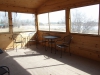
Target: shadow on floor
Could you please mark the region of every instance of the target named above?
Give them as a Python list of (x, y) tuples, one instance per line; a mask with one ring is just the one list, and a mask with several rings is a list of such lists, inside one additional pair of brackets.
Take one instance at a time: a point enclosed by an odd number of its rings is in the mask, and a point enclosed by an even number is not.
[(31, 75), (27, 70), (23, 68), (20, 64), (16, 62), (14, 58), (10, 56), (5, 52), (1, 54), (0, 55), (0, 66), (8, 66), (10, 70), (10, 75)]
[[(64, 64), (51, 65), (51, 66), (55, 66), (62, 65), (66, 64), (76, 68), (87, 73), (91, 75), (100, 75), (100, 71), (99, 73), (100, 69), (100, 62), (96, 61), (86, 58), (72, 54), (71, 57), (69, 53), (65, 53), (64, 51), (63, 56), (64, 57), (60, 58), (60, 51), (58, 51), (56, 55), (54, 52), (54, 49), (52, 54), (49, 47), (48, 50), (49, 51), (44, 51), (46, 50), (42, 47), (38, 47), (40, 48), (34, 50), (40, 55), (44, 55), (45, 59), (43, 60), (47, 60), (51, 58), (52, 58), (64, 63)], [(38, 68), (42, 68), (40, 67), (35, 67), (32, 69)], [(32, 48), (30, 46), (30, 50), (31, 49), (33, 50), (33, 46)], [(42, 66), (45, 67), (51, 67), (49, 66)]]
[[(61, 59), (60, 56), (60, 51), (58, 51), (56, 55), (54, 52), (54, 49), (52, 54), (49, 48), (48, 49), (46, 52), (44, 48), (40, 46), (37, 48), (33, 46), (32, 46), (27, 49), (30, 49), (30, 51), (28, 51), (22, 52), (26, 55), (18, 55), (10, 56), (6, 53), (1, 54), (0, 57), (0, 65), (5, 65), (9, 67), (11, 71), (12, 70), (14, 69), (14, 71), (10, 73), (12, 74), (10, 75), (17, 75), (15, 74), (20, 75), (32, 75), (26, 70), (29, 69), (34, 69), (48, 67), (63, 65), (69, 65), (80, 70), (85, 72), (91, 75), (100, 75), (100, 62), (88, 59), (83, 57), (77, 56), (73, 54), (70, 56), (69, 53), (63, 53), (63, 57)], [(14, 59), (20, 58), (21, 56), (21, 58), (26, 57), (35, 57), (37, 56), (44, 56), (44, 59), (42, 60), (47, 60), (52, 58), (53, 59), (54, 59), (63, 63), (64, 64), (59, 64), (46, 66), (36, 67), (24, 69), (21, 65), (17, 63)], [(17, 72), (19, 73), (16, 73), (16, 71), (17, 69), (18, 70)], [(15, 64), (16, 62), (16, 66)], [(6, 63), (3, 63), (4, 62)]]

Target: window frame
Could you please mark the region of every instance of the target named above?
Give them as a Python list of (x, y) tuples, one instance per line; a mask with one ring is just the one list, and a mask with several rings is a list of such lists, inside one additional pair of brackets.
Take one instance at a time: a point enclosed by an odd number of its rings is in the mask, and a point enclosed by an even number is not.
[[(64, 9), (62, 10), (54, 11), (50, 12), (46, 12), (48, 13), (48, 22), (49, 30), (48, 31), (53, 32), (61, 32), (60, 30), (58, 31), (54, 31), (50, 30), (50, 25), (51, 27), (50, 20), (50, 13), (62, 11), (64, 10), (65, 12), (65, 19), (64, 17), (65, 21), (65, 31), (62, 31), (63, 32), (65, 33), (66, 31), (66, 25), (67, 27), (66, 22), (66, 10)], [(39, 20), (38, 23), (38, 30), (41, 31), (46, 31), (48, 30), (39, 30)], [(43, 12), (42, 14), (44, 14)], [(39, 13), (39, 15), (40, 15), (40, 14)], [(38, 16), (38, 18), (39, 18), (39, 17)]]
[(89, 35), (92, 36), (90, 35), (100, 36), (100, 4), (94, 4), (90, 5), (82, 6), (78, 7), (74, 7), (77, 8), (89, 6), (95, 5), (99, 5), (99, 9), (97, 10), (99, 10), (98, 14), (99, 12), (98, 17), (98, 24), (97, 22), (98, 26), (97, 24), (98, 28), (98, 31), (97, 29), (98, 33), (96, 34), (92, 34), (94, 33), (89, 34), (79, 33), (75, 33), (71, 32), (71, 9), (75, 9), (74, 8), (70, 8), (70, 20), (69, 18), (70, 25), (69, 23), (70, 28), (68, 29), (70, 29), (70, 33), (73, 34), (85, 35)]
[(9, 11), (2, 11), (1, 9), (0, 13), (1, 12), (7, 13), (6, 12), (8, 13), (4, 15), (7, 15), (8, 23), (7, 21), (8, 25), (7, 24), (8, 27), (8, 31), (4, 32), (0, 32), (0, 34), (3, 34), (10, 33), (10, 29), (9, 20)]
[[(36, 17), (34, 13), (21, 12), (12, 12), (11, 13), (12, 16), (12, 13), (16, 13), (17, 15), (17, 13), (24, 14), (30, 14), (34, 15), (34, 21), (33, 19), (34, 23), (34, 28), (32, 29), (36, 29), (34, 31), (28, 30), (30, 31), (14, 31), (14, 27), (12, 27), (12, 32), (14, 33), (27, 32), (36, 32), (37, 31), (36, 28)], [(13, 24), (13, 20), (12, 20), (12, 24)], [(12, 18), (13, 19), (13, 15)], [(13, 26), (14, 26), (15, 25), (13, 25)]]

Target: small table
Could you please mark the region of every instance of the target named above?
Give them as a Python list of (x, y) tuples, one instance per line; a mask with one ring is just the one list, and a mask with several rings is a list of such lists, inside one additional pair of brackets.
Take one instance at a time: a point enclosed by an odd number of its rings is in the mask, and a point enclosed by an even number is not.
[[(42, 37), (48, 40), (48, 44), (50, 40), (51, 44), (51, 54), (52, 52), (52, 43), (55, 41), (52, 41), (56, 39), (61, 37), (58, 36), (44, 36)], [(45, 49), (46, 51), (46, 46)]]

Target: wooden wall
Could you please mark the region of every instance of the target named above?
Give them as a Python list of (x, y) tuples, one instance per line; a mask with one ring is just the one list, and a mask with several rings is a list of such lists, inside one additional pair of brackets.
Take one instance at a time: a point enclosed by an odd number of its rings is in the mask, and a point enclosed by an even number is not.
[[(70, 34), (73, 36), (73, 39), (71, 43), (71, 53), (74, 54), (82, 56), (88, 58), (93, 59), (99, 61), (100, 61), (100, 36), (91, 35), (75, 34), (70, 33), (70, 15), (69, 17), (70, 13), (70, 8), (85, 6), (95, 4), (99, 4), (100, 2), (100, 0), (50, 0), (46, 2), (45, 1), (45, 5), (44, 3), (39, 9), (38, 7), (38, 14), (50, 12), (54, 11), (61, 10), (65, 9), (66, 11), (66, 33), (54, 32), (50, 32), (50, 33), (55, 35), (59, 34), (59, 36), (63, 36), (62, 37), (67, 35)], [(43, 33), (43, 31), (38, 31), (39, 35)]]
[(100, 0), (49, 0), (46, 2), (37, 9), (37, 10), (39, 14), (42, 13), (55, 11), (64, 9), (69, 8), (67, 9), (71, 8), (83, 6), (94, 4), (99, 4), (100, 2)]
[[(11, 12), (16, 12), (29, 13), (34, 13), (35, 15), (35, 9), (26, 8), (16, 7), (8, 6), (4, 5), (0, 5), (0, 11), (8, 11), (9, 21), (9, 29), (10, 27), (9, 32), (5, 33), (0, 33), (0, 49), (6, 50), (9, 49), (13, 48), (13, 44), (12, 35), (14, 34), (13, 31), (12, 19)], [(28, 33), (26, 32), (24, 33), (20, 33), (18, 34), (22, 34), (25, 39), (27, 35), (28, 37)], [(20, 45), (19, 44), (19, 46), (20, 46)]]
[(87, 35), (73, 34), (72, 33), (73, 39), (71, 46), (71, 51), (74, 55), (75, 54), (89, 58), (100, 61), (100, 36)]
[[(70, 8), (82, 6), (94, 4), (96, 4), (100, 3), (100, 0), (49, 0), (46, 2), (37, 9), (37, 11), (34, 9), (29, 8), (15, 7), (10, 6), (0, 5), (0, 10), (3, 11), (8, 11), (9, 13), (9, 20), (10, 32), (6, 33), (0, 33), (0, 48), (6, 50), (4, 49), (8, 49), (13, 48), (13, 40), (11, 38), (13, 33), (12, 28), (13, 28), (11, 14), (12, 10), (14, 12), (20, 12), (33, 13), (37, 12), (37, 14), (48, 12), (60, 10), (65, 9), (66, 11), (66, 33), (58, 32), (49, 32), (53, 35), (61, 36), (63, 37), (69, 34), (70, 32), (70, 28), (69, 30), (70, 26), (69, 21)], [(87, 35), (75, 34), (70, 34), (74, 37), (73, 38), (71, 45), (71, 50), (72, 54), (74, 54), (86, 57), (92, 59), (100, 61), (100, 36)], [(27, 33), (19, 33), (22, 34), (25, 38), (27, 37)], [(42, 31), (38, 31), (38, 34), (41, 36), (43, 32)], [(38, 25), (37, 21), (36, 24), (37, 25)], [(36, 17), (38, 20), (37, 16)], [(38, 29), (38, 26), (37, 27)]]

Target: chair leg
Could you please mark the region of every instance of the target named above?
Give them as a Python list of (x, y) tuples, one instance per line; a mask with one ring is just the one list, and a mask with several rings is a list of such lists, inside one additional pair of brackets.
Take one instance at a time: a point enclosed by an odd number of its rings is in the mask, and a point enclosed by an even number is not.
[(69, 53), (71, 57), (70, 47), (69, 45)]
[(56, 49), (57, 51), (56, 47), (56, 43), (55, 46), (55, 55), (56, 53)]
[(36, 42), (36, 48), (38, 48), (38, 42)]
[(27, 49), (29, 46), (29, 41), (27, 44)]
[(13, 43), (13, 51), (14, 49), (14, 41)]
[(21, 44), (21, 49), (22, 47), (22, 42)]
[(56, 53), (56, 47), (55, 49), (55, 55)]
[(45, 51), (47, 51), (46, 46), (46, 41), (44, 47), (45, 45)]
[(17, 43), (16, 45), (16, 53), (17, 51)]
[(28, 44), (28, 48), (30, 45), (30, 41)]
[(8, 75), (10, 75), (10, 70), (8, 68)]
[(60, 58), (62, 58), (62, 47), (61, 50), (61, 54)]
[(10, 75), (10, 72), (8, 72), (8, 75)]
[(64, 48), (64, 52), (66, 52), (66, 48)]

